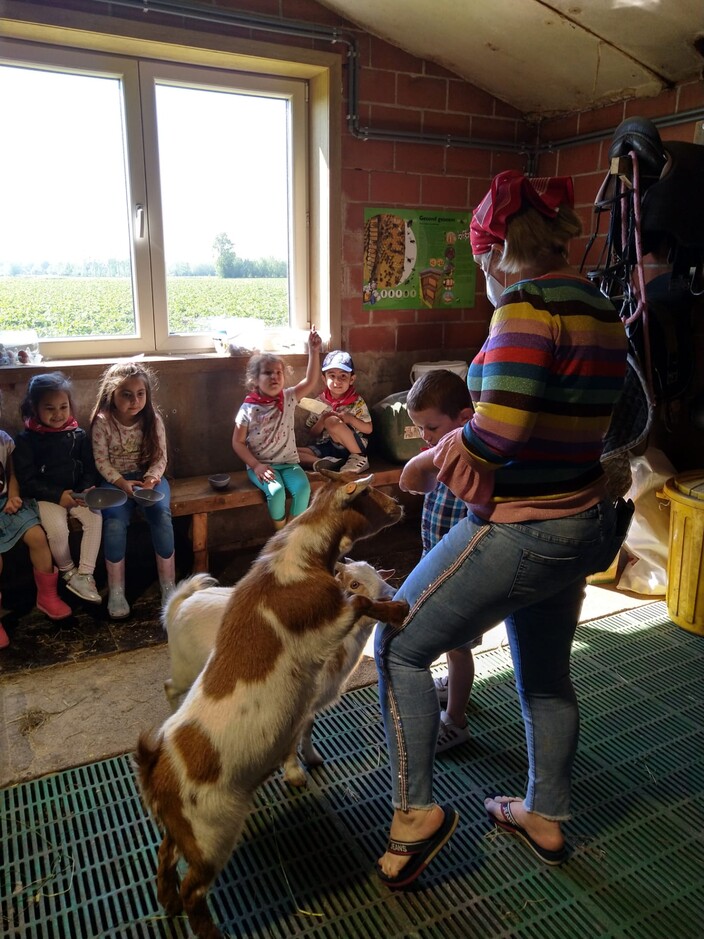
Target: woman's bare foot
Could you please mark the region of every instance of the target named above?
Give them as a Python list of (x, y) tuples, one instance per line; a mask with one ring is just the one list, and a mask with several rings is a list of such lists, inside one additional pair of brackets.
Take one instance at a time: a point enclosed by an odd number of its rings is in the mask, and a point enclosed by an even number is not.
[[(406, 812), (395, 811), (390, 830), (390, 840), (396, 840), (400, 842), (415, 842), (430, 838), (442, 825), (445, 817), (443, 810), (439, 805), (434, 805), (428, 810), (410, 810)], [(387, 851), (378, 861), (379, 867), (385, 876), (395, 878), (410, 860), (409, 856), (394, 854)]]
[(522, 800), (514, 797), (499, 796), (485, 799), (484, 804), (487, 813), (498, 823), (506, 823), (506, 818), (500, 807), (501, 804), (509, 804), (511, 814), (517, 825), (534, 841), (536, 845), (548, 852), (559, 852), (565, 849), (565, 841), (559, 822), (544, 817), (526, 809)]

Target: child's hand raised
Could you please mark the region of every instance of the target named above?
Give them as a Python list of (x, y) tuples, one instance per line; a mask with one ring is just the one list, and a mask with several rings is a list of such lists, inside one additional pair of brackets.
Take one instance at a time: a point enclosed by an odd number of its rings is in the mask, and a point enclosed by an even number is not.
[(320, 351), (322, 344), (322, 339), (315, 329), (315, 326), (313, 326), (309, 334), (308, 342), (309, 350), (312, 351)]

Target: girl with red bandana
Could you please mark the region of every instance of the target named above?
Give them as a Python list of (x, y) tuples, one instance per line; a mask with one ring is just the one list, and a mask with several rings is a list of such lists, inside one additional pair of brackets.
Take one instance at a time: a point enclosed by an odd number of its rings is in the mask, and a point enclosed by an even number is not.
[(305, 378), (294, 386), (285, 388), (285, 366), (281, 357), (268, 353), (254, 355), (247, 364), (246, 381), (249, 391), (236, 416), (232, 442), (233, 451), (245, 463), (250, 480), (265, 493), (268, 510), (278, 531), (286, 523), (286, 492), (292, 496), (291, 518), (301, 514), (308, 506), (310, 499), (310, 483), (300, 464), (295, 438), (295, 408), (300, 399), (314, 392), (318, 383), (319, 352), (322, 341), (314, 327), (308, 338), (308, 364)]
[[(22, 497), (37, 500), (42, 525), (46, 532), (53, 557), (62, 578), (71, 592), (90, 603), (100, 604), (102, 600), (93, 577), (101, 542), (102, 518), (87, 507), (80, 495), (96, 485), (97, 478), (90, 438), (75, 420), (70, 381), (60, 371), (33, 376), (21, 405), (24, 428), (17, 436), (14, 463)], [(77, 519), (83, 530), (78, 568), (74, 564), (69, 545), (69, 518)]]

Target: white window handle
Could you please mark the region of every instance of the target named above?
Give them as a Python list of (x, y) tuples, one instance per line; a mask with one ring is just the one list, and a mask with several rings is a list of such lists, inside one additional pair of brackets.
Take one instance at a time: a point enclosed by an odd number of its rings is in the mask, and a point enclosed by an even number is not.
[(141, 239), (145, 237), (145, 207), (142, 203), (135, 206), (135, 234), (136, 238)]

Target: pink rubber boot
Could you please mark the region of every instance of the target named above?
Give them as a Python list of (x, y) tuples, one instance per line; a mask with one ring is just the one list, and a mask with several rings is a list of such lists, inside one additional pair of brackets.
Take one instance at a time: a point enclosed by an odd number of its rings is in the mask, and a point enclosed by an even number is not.
[[(0, 649), (6, 648), (9, 644), (10, 640), (1, 622), (0, 623)], [(0, 596), (0, 602), (1, 600), (1, 594)], [(1, 607), (1, 601), (0, 604)]]
[(60, 599), (57, 592), (58, 571), (56, 567), (49, 575), (34, 568), (34, 577), (37, 588), (37, 597), (36, 606), (52, 620), (58, 620), (66, 618), (72, 615), (72, 609)]

